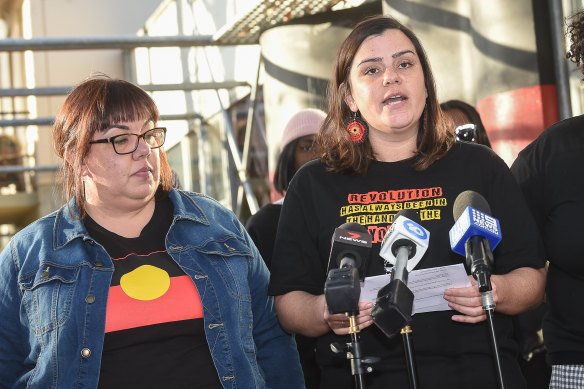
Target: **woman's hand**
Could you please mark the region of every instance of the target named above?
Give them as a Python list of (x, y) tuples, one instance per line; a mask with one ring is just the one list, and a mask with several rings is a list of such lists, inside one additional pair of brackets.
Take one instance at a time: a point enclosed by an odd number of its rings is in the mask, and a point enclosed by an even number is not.
[[(324, 316), (324, 320), (336, 335), (345, 335), (349, 334), (350, 321), (348, 316), (343, 313), (331, 315), (328, 311), (328, 308), (325, 302)], [(371, 312), (374, 305), (370, 302), (359, 302), (359, 313), (357, 317), (357, 324), (360, 330), (370, 326), (373, 322), (371, 316)]]
[[(468, 276), (472, 285), (468, 287), (446, 289), (444, 295), (444, 299), (448, 301), (450, 307), (461, 314), (452, 316), (453, 321), (468, 323), (477, 323), (486, 320), (486, 313), (482, 307), (482, 301), (481, 294), (478, 290), (477, 282), (472, 276)], [(493, 300), (496, 306), (498, 301), (497, 290), (495, 280), (491, 277), (492, 293)]]

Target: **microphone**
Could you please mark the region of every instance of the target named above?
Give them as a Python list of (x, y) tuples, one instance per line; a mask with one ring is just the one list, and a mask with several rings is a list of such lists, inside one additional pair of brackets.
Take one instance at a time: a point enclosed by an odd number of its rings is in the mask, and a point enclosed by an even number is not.
[(494, 359), (500, 388), (505, 388), (504, 384), (501, 365), (494, 326), (493, 315), (495, 305), (492, 295), (492, 288), (490, 280), (490, 268), (494, 261), (492, 250), (498, 245), (502, 238), (499, 221), (490, 215), (490, 207), (485, 198), (476, 192), (468, 190), (458, 194), (453, 206), (453, 216), (456, 221), (449, 233), (451, 249), (455, 252), (466, 257), (466, 267), (469, 268), (472, 275), (477, 281), (478, 289), (481, 293), (482, 307), (486, 314), (489, 325), (489, 330)]
[[(478, 282), (478, 288), (481, 293), (492, 291), (490, 280), (490, 268), (494, 261), (492, 250), (498, 245), (502, 238), (499, 220), (489, 215), (491, 211), (488, 203), (484, 197), (478, 193), (470, 190), (459, 194), (454, 202), (453, 215), (456, 221), (449, 233), (451, 249), (458, 254), (465, 256), (467, 269), (468, 267), (472, 275)], [(489, 302), (486, 306), (494, 308), (493, 302)]]
[(418, 220), (417, 214), (412, 210), (403, 210), (398, 212), (391, 227), (383, 239), (379, 255), (387, 262), (394, 264), (391, 282), (379, 290), (377, 299), (371, 315), (374, 322), (386, 336), (391, 337), (412, 321), (411, 315), (414, 297), (413, 293), (407, 286), (408, 273), (418, 264), (428, 247), (430, 232), (413, 220)]
[(372, 238), (365, 227), (357, 223), (345, 223), (335, 229), (331, 241), (331, 250), (329, 255), (328, 270), (334, 267), (345, 267), (350, 266), (358, 269), (360, 273), (360, 280), (363, 280), (368, 261), (369, 252), (372, 245)]
[[(328, 309), (331, 314), (346, 313), (350, 316), (358, 314), (358, 304), (361, 290), (360, 283), (365, 277), (369, 254), (372, 244), (372, 238), (365, 227), (356, 223), (346, 223), (336, 228), (331, 240), (331, 249), (329, 257), (329, 270), (324, 289)], [(335, 265), (339, 267), (330, 269)]]

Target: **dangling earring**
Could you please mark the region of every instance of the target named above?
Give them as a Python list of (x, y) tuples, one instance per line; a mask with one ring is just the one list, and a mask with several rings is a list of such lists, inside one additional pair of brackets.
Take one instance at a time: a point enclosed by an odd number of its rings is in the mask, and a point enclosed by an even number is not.
[(351, 141), (356, 144), (360, 144), (366, 141), (368, 137), (369, 128), (367, 123), (358, 115), (358, 111), (353, 113), (353, 116), (345, 120), (344, 124)]

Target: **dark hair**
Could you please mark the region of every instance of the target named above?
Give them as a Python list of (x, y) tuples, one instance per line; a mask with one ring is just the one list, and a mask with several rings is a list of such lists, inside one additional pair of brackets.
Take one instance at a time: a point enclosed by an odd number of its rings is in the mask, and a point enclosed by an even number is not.
[(479, 112), (471, 105), (465, 102), (458, 100), (450, 100), (439, 104), (443, 112), (454, 110), (459, 110), (469, 119), (470, 123), (475, 125), (476, 130), (477, 134), (477, 143), (488, 146), (489, 148), (493, 148), (492, 147), (485, 128), (482, 122)]
[(295, 165), (295, 150), (300, 138), (296, 138), (285, 146), (278, 157), (273, 180), (274, 187), (277, 192), (283, 195), (287, 190), (291, 180), (296, 172)]
[[(79, 212), (79, 216), (82, 220), (85, 216), (85, 202), (81, 171), (82, 164), (90, 149), (89, 142), (95, 133), (105, 131), (111, 124), (148, 118), (156, 124), (159, 119), (159, 112), (150, 95), (136, 85), (123, 80), (112, 79), (104, 75), (98, 75), (85, 80), (71, 91), (57, 114), (53, 128), (53, 143), (57, 155), (63, 159), (62, 179), (68, 203), (74, 196)], [(160, 148), (160, 185), (156, 194), (157, 199), (165, 197), (168, 193), (172, 185), (172, 174), (164, 151)]]
[(356, 174), (362, 174), (367, 171), (370, 161), (375, 159), (369, 140), (359, 144), (355, 144), (348, 139), (343, 123), (352, 113), (345, 101), (345, 97), (350, 90), (350, 71), (354, 57), (365, 39), (374, 35), (382, 35), (386, 30), (395, 29), (399, 30), (405, 34), (414, 46), (420, 61), (424, 75), (424, 81), (428, 96), (426, 100), (426, 105), (420, 120), (417, 142), (417, 158), (413, 167), (418, 170), (423, 170), (430, 166), (434, 161), (445, 155), (454, 141), (443, 120), (439, 106), (433, 77), (427, 56), (420, 42), (412, 31), (393, 18), (384, 16), (375, 16), (366, 19), (357, 24), (340, 46), (335, 60), (332, 77), (328, 87), (328, 113), (317, 137), (317, 142), (323, 152), (321, 158), (332, 171)]
[[(568, 22), (567, 29), (567, 35), (569, 36), (571, 43), (565, 57), (572, 61), (579, 67), (584, 63), (584, 10), (581, 10), (565, 20)], [(582, 69), (583, 73), (584, 69)]]

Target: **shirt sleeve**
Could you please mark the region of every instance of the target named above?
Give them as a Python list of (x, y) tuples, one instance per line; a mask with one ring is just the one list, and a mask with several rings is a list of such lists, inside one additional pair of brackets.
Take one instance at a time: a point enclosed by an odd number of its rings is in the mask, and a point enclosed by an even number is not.
[(535, 144), (532, 144), (518, 154), (518, 156), (511, 167), (511, 171), (521, 189), (522, 193), (540, 232), (542, 234), (545, 222), (544, 201), (543, 172), (536, 156), (536, 149)]
[(495, 172), (490, 186), (488, 202), (491, 206), (493, 216), (499, 219), (501, 228), (502, 238), (501, 243), (494, 249), (494, 256), (495, 262), (494, 266), (495, 274), (504, 274), (521, 267), (542, 268), (545, 264), (543, 253), (543, 247), (539, 232), (532, 215), (527, 205), (520, 188), (504, 161), (495, 155)]
[(0, 388), (11, 388), (23, 374), (25, 370), (24, 362), (28, 351), (27, 352), (25, 345), (29, 344), (22, 337), (26, 330), (22, 325), (20, 316), (21, 298), (17, 286), (17, 275), (11, 252), (13, 241), (0, 253), (0, 312), (2, 312), (2, 325), (0, 325)]
[(274, 252), (272, 260), (271, 277), (269, 291), (270, 295), (281, 295), (291, 291), (298, 290), (307, 292), (316, 295), (322, 294), (326, 276), (326, 265), (320, 260), (318, 241), (318, 224), (316, 218), (317, 213), (314, 207), (315, 203), (311, 201), (302, 201), (310, 198), (310, 178), (306, 173), (306, 169), (301, 169), (294, 177), (287, 192), (282, 209), (278, 227)]

